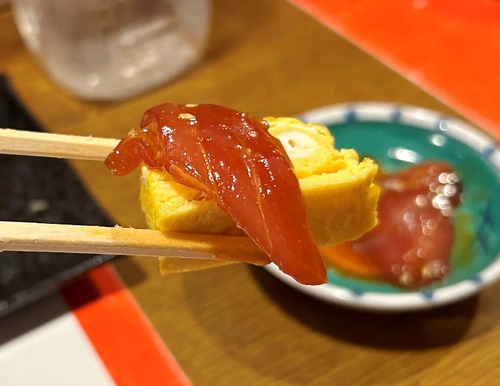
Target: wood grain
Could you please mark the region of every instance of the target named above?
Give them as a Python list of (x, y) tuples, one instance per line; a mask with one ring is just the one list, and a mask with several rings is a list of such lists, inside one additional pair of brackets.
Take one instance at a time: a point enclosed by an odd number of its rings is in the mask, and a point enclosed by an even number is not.
[[(295, 292), (260, 269), (242, 265), (225, 267), (204, 271), (160, 277), (156, 262), (133, 257), (116, 262), (117, 269), (179, 362), (196, 385), (458, 385), (495, 384), (500, 376), (500, 309), (499, 284), (487, 289), (478, 297), (438, 310), (405, 315), (370, 314), (325, 305)], [(78, 100), (62, 91), (48, 79), (23, 46), (16, 32), (9, 11), (0, 14), (0, 72), (6, 74), (23, 102), (50, 132), (118, 138), (137, 125), (146, 108), (165, 102), (208, 102), (221, 104), (246, 111), (255, 116), (287, 116), (325, 105), (351, 101), (389, 101), (421, 106), (457, 116), (455, 112), (285, 1), (281, 0), (260, 0), (248, 1), (214, 0), (214, 16), (211, 43), (202, 61), (188, 73), (168, 84), (138, 98), (118, 103), (102, 103)], [(138, 186), (137, 175), (113, 179), (99, 163), (80, 161), (73, 163), (89, 189), (118, 224), (143, 228), (144, 224), (137, 197)]]
[(117, 145), (119, 140), (110, 138), (100, 138), (88, 136), (65, 135), (61, 134), (32, 132), (25, 130), (17, 129), (0, 128), (0, 154), (23, 155), (41, 157), (59, 158), (103, 161), (106, 157)]
[(24, 222), (0, 221), (0, 251), (23, 251), (76, 253), (116, 255), (133, 255), (166, 258), (196, 260), (200, 259), (205, 262), (214, 260), (214, 263), (230, 261), (239, 261), (262, 265), (267, 264), (270, 260), (247, 236), (235, 236), (177, 233), (164, 233), (156, 230), (115, 227)]

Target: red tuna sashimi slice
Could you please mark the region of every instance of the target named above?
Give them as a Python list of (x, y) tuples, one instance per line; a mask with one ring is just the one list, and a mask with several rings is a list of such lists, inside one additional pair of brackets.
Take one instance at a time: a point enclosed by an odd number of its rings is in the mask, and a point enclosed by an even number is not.
[(143, 118), (140, 131), (132, 130), (106, 159), (106, 164), (115, 175), (127, 174), (143, 162), (150, 167), (159, 168), (170, 174), (176, 181), (203, 191), (234, 219), (237, 225), (247, 233), (281, 270), (303, 284), (320, 284), (326, 282), (326, 270), (307, 224), (306, 212), (297, 179), (293, 172), (291, 163), (280, 142), (268, 133), (268, 126), (265, 121), (248, 117), (245, 113), (214, 105), (192, 105), (164, 104), (147, 110)]

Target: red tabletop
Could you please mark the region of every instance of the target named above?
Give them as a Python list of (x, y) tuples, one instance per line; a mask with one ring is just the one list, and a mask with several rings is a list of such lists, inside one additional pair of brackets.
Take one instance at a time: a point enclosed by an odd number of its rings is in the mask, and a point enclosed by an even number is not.
[(492, 0), (442, 0), (438, 1), (424, 0), (402, 1), (380, 0), (292, 0), (299, 6), (395, 70), (449, 105), (482, 128), (488, 131), (496, 138), (500, 138), (500, 109), (497, 104), (500, 84), (500, 1)]

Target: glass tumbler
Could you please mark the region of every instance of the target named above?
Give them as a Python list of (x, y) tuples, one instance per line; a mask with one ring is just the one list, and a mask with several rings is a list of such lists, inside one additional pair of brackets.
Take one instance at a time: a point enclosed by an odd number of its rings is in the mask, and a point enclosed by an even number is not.
[(211, 17), (211, 0), (10, 0), (18, 29), (26, 45), (34, 54), (50, 76), (62, 87), (80, 98), (94, 100), (120, 100), (132, 97), (172, 80), (196, 62), (203, 54), (209, 34)]

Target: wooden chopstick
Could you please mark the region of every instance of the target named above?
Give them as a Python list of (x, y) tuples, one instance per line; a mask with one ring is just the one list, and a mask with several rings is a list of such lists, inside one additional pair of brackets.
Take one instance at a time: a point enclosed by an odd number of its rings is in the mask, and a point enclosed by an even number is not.
[(265, 264), (270, 261), (267, 257), (249, 238), (244, 236), (168, 233), (146, 229), (137, 229), (117, 227), (89, 226), (57, 224), (35, 223), (0, 221), (0, 251), (65, 252), (69, 253), (90, 254), (129, 255), (217, 260), (221, 259), (248, 262), (255, 264)]
[[(246, 236), (236, 236), (171, 233), (167, 234), (157, 231), (146, 229), (34, 223), (0, 221), (0, 251), (70, 252), (75, 253), (172, 257), (198, 259), (234, 260), (256, 264), (265, 264), (269, 262), (267, 256)], [(0, 130), (0, 154), (5, 154), (102, 161), (118, 143), (119, 139), (113, 139), (35, 132), (4, 128)]]
[(3, 128), (0, 131), (0, 154), (6, 154), (60, 158), (102, 161), (118, 143), (118, 139), (92, 137), (88, 136), (65, 135), (59, 134), (35, 132)]

